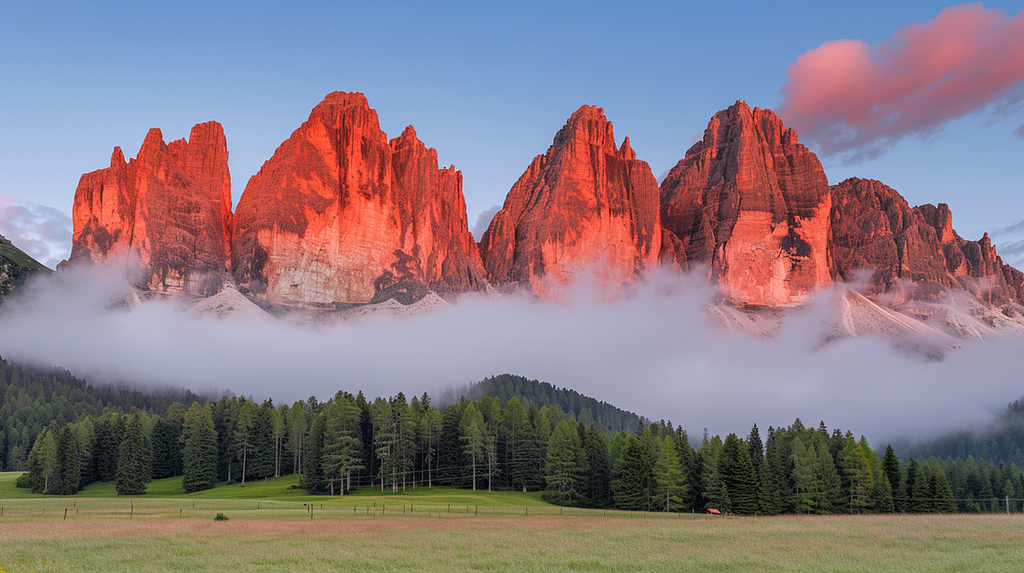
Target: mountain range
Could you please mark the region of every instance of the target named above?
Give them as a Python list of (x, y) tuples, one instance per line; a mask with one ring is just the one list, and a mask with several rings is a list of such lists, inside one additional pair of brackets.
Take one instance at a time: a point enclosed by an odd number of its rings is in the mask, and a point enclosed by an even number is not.
[(149, 131), (137, 157), (127, 161), (116, 147), (108, 167), (83, 175), (75, 193), (73, 250), (66, 265), (101, 264), (132, 272), (135, 285), (146, 293), (212, 296), (229, 284), (255, 300), (287, 307), (334, 308), (393, 300), (410, 305), (433, 291), (445, 298), (467, 292), (528, 292), (545, 299), (587, 274), (612, 296), (659, 268), (702, 273), (721, 288), (724, 300), (739, 308), (779, 309), (803, 305), (814, 294), (843, 282), (886, 306), (935, 303), (959, 292), (1019, 320), (1024, 299), (1024, 273), (1002, 262), (987, 234), (977, 241), (965, 240), (954, 231), (946, 204), (911, 206), (897, 191), (875, 180), (850, 179), (831, 186), (819, 160), (772, 110), (753, 108), (741, 101), (714, 115), (704, 133), (659, 185), (648, 164), (637, 157), (627, 137), (617, 145), (612, 125), (600, 108), (585, 105), (573, 113), (545, 153), (537, 156), (512, 188), (478, 244), (469, 232), (460, 171), (438, 165), (437, 152), (420, 141), (412, 126), (390, 141), (362, 93), (330, 93), (249, 181), (232, 213), (226, 139), (220, 123), (196, 124), (188, 139), (165, 143), (158, 128)]

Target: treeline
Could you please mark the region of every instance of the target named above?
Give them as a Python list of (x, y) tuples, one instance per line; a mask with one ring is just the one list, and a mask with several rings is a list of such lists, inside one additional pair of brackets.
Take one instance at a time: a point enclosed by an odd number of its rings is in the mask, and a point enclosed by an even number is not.
[(485, 396), (495, 397), (504, 405), (514, 396), (522, 404), (532, 403), (539, 408), (555, 405), (584, 425), (594, 422), (602, 432), (611, 435), (620, 431), (635, 432), (650, 422), (647, 419), (567, 388), (560, 388), (549, 383), (509, 374), (501, 374), (469, 385), (446, 402), (455, 402), (458, 396), (464, 396), (470, 399), (479, 399)]
[(438, 411), (427, 394), (407, 400), (404, 395), (368, 400), (361, 394), (340, 392), (323, 404), (314, 398), (280, 406), (227, 397), (202, 405), (173, 404), (163, 415), (105, 413), (63, 426), (53, 423), (36, 438), (21, 485), (43, 493), (72, 493), (92, 481), (114, 481), (118, 492), (139, 495), (149, 479), (181, 475), (184, 489), (190, 492), (212, 487), (218, 482), (243, 481), (295, 473), (301, 475), (300, 485), (312, 494), (342, 495), (354, 488), (370, 486), (391, 492), (434, 485), (543, 492), (544, 499), (560, 505), (651, 511), (701, 511), (710, 508), (737, 515), (989, 511), (1019, 510), (1024, 474), (1018, 466), (969, 459), (914, 459), (901, 463), (890, 445), (881, 459), (863, 437), (857, 440), (851, 432), (804, 427), (799, 419), (787, 428), (769, 428), (763, 441), (756, 424), (747, 436), (707, 437), (694, 449), (685, 431), (662, 421), (631, 432), (622, 431), (609, 438), (594, 422), (583, 424), (557, 406), (524, 405), (514, 396), (503, 404), (498, 398), (463, 399)]
[(613, 502), (617, 508), (654, 511), (700, 511), (710, 508), (733, 514), (749, 515), (912, 512), (910, 513), (1006, 511), (1005, 498), (1010, 498), (1010, 510), (1020, 511), (1024, 480), (1024, 472), (1014, 464), (996, 466), (982, 459), (912, 459), (902, 464), (890, 445), (880, 459), (864, 437), (855, 440), (853, 433), (837, 429), (829, 433), (823, 422), (816, 429), (804, 427), (798, 418), (790, 427), (779, 429), (769, 427), (764, 441), (756, 424), (744, 440), (733, 433), (724, 438), (703, 436), (700, 446), (692, 449), (685, 431), (660, 422), (649, 426), (637, 436), (620, 433), (611, 441)]
[(24, 471), (33, 445), (44, 428), (53, 423), (60, 427), (88, 416), (96, 418), (108, 410), (123, 414), (138, 410), (151, 414), (164, 412), (174, 402), (190, 403), (194, 401), (205, 402), (205, 398), (186, 390), (163, 396), (131, 390), (105, 387), (97, 388), (63, 370), (57, 369), (35, 372), (12, 365), (0, 358), (0, 461), (0, 471)]
[(965, 459), (970, 456), (1008, 464), (1012, 463), (1024, 467), (1024, 453), (1021, 448), (1024, 443), (1024, 398), (1010, 403), (1005, 411), (1000, 414), (987, 429), (980, 431), (962, 431), (918, 444), (901, 445), (898, 450), (914, 457), (960, 458)]

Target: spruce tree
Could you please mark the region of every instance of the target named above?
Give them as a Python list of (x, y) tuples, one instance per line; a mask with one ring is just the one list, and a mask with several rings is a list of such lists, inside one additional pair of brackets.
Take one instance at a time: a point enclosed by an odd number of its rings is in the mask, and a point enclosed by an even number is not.
[(72, 431), (70, 425), (65, 425), (58, 434), (56, 445), (56, 469), (59, 482), (51, 489), (51, 493), (59, 495), (73, 495), (78, 492), (81, 478), (79, 443)]
[[(945, 473), (940, 470), (935, 473), (935, 485), (933, 494), (935, 499), (934, 506), (935, 511), (942, 513), (957, 513), (957, 508), (954, 496)], [(1007, 492), (1007, 495), (1012, 497), (1012, 492)]]
[(580, 492), (580, 485), (581, 447), (578, 433), (575, 429), (573, 423), (563, 419), (554, 429), (549, 440), (545, 476), (547, 484), (543, 497), (546, 501), (559, 505), (574, 505), (579, 502)]
[(777, 434), (772, 427), (769, 427), (767, 440), (765, 446), (765, 457), (759, 472), (759, 508), (761, 513), (765, 515), (777, 515), (783, 511), (784, 505), (783, 487), (786, 482), (784, 477), (785, 469), (785, 461), (782, 457), (778, 441)]
[(750, 459), (748, 446), (742, 443), (736, 434), (732, 433), (727, 436), (718, 457), (718, 471), (728, 497), (731, 511), (739, 515), (754, 515), (757, 511), (757, 480)]
[(815, 448), (817, 452), (817, 477), (819, 482), (820, 494), (817, 500), (816, 509), (818, 513), (823, 514), (832, 513), (843, 504), (844, 498), (842, 490), (842, 482), (831, 455), (826, 440), (815, 440)]
[(212, 407), (200, 407), (197, 401), (193, 403), (185, 414), (182, 428), (183, 456), (182, 487), (188, 493), (209, 489), (215, 486), (217, 479), (217, 438), (212, 419)]
[(667, 512), (678, 511), (682, 508), (687, 487), (685, 474), (672, 436), (665, 436), (656, 440), (658, 446), (657, 459), (653, 470), (657, 486), (659, 508)]
[(479, 412), (474, 402), (470, 402), (465, 409), (460, 424), (461, 440), (463, 444), (463, 453), (470, 466), (472, 490), (476, 490), (478, 470), (485, 461), (486, 452), (486, 437), (483, 417)]
[(310, 494), (322, 494), (327, 492), (327, 482), (323, 467), (323, 452), (325, 433), (325, 414), (320, 414), (315, 417), (305, 441), (305, 449), (303, 465), (303, 473), (299, 484)]
[(888, 443), (882, 462), (882, 467), (884, 475), (890, 486), (890, 491), (895, 503), (895, 509), (899, 511), (903, 510), (902, 496), (904, 497), (902, 489), (902, 477), (899, 459), (896, 455), (892, 446)]
[(153, 477), (158, 479), (179, 475), (183, 472), (183, 444), (182, 435), (185, 410), (183, 405), (179, 403), (173, 403), (167, 410), (164, 416), (157, 419), (153, 429)]
[(324, 422), (324, 434), (321, 461), (324, 476), (328, 483), (328, 489), (331, 494), (343, 494), (350, 486), (352, 472), (362, 469), (361, 440), (358, 435), (360, 410), (351, 396), (336, 396), (332, 402), (325, 406), (323, 414)]
[(125, 428), (125, 432), (120, 446), (115, 484), (115, 489), (119, 495), (140, 495), (146, 492), (146, 484), (150, 479), (152, 468), (152, 453), (149, 440), (145, 433), (144, 423), (140, 412), (136, 412), (129, 416)]
[(817, 468), (818, 459), (813, 443), (809, 450), (798, 435), (792, 441), (791, 467), (792, 493), (790, 504), (794, 512), (800, 514), (817, 512), (817, 502), (821, 497), (821, 485), (818, 479), (819, 472)]
[(697, 456), (700, 461), (700, 485), (704, 504), (703, 508), (715, 508), (724, 512), (731, 511), (731, 502), (720, 472), (718, 466), (719, 454), (723, 446), (722, 439), (718, 435), (709, 440), (705, 429), (705, 434), (701, 448), (697, 451)]

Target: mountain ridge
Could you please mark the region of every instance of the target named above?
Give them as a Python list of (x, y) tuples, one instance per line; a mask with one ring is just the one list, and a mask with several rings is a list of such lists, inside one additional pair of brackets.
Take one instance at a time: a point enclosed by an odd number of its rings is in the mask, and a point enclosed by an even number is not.
[(872, 272), (865, 293), (897, 304), (911, 300), (938, 301), (951, 291), (966, 291), (989, 305), (1024, 304), (1024, 273), (1002, 262), (986, 234), (979, 242), (962, 239), (952, 228), (952, 214), (945, 204), (910, 207), (898, 192), (882, 183), (853, 178), (831, 186), (818, 159), (771, 109), (750, 108), (743, 100), (715, 114), (704, 133), (659, 186), (647, 163), (637, 158), (627, 137), (617, 146), (612, 125), (601, 108), (583, 105), (568, 119), (545, 154), (536, 156), (515, 184), (478, 244), (469, 232), (460, 172), (451, 167), (438, 169), (436, 152), (418, 140), (413, 126), (389, 141), (363, 94), (336, 92), (328, 95), (250, 181), (231, 214), (224, 131), (215, 121), (197, 125), (189, 139), (164, 144), (158, 129), (150, 130), (137, 158), (126, 162), (116, 147), (109, 167), (83, 176), (75, 195), (72, 261), (141, 266), (135, 282), (145, 291), (210, 296), (233, 282), (241, 292), (272, 303), (309, 308), (334, 308), (393, 299), (408, 305), (431, 291), (453, 298), (467, 292), (524, 290), (545, 299), (589, 272), (610, 297), (661, 265), (684, 272), (703, 267), (729, 303), (745, 306), (782, 308), (804, 304), (814, 293)]

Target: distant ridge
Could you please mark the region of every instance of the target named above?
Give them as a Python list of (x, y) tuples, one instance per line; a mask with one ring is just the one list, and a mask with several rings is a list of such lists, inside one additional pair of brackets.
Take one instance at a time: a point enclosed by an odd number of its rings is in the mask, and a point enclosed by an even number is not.
[(569, 416), (585, 424), (595, 422), (603, 433), (612, 434), (622, 431), (634, 433), (640, 428), (651, 423), (648, 419), (605, 402), (589, 397), (567, 388), (560, 388), (549, 383), (510, 374), (500, 374), (468, 385), (460, 391), (451, 390), (441, 396), (441, 402), (456, 402), (462, 396), (469, 400), (476, 400), (486, 396), (498, 398), (502, 406), (515, 396), (525, 407), (530, 402), (539, 409), (548, 406), (558, 406)]

